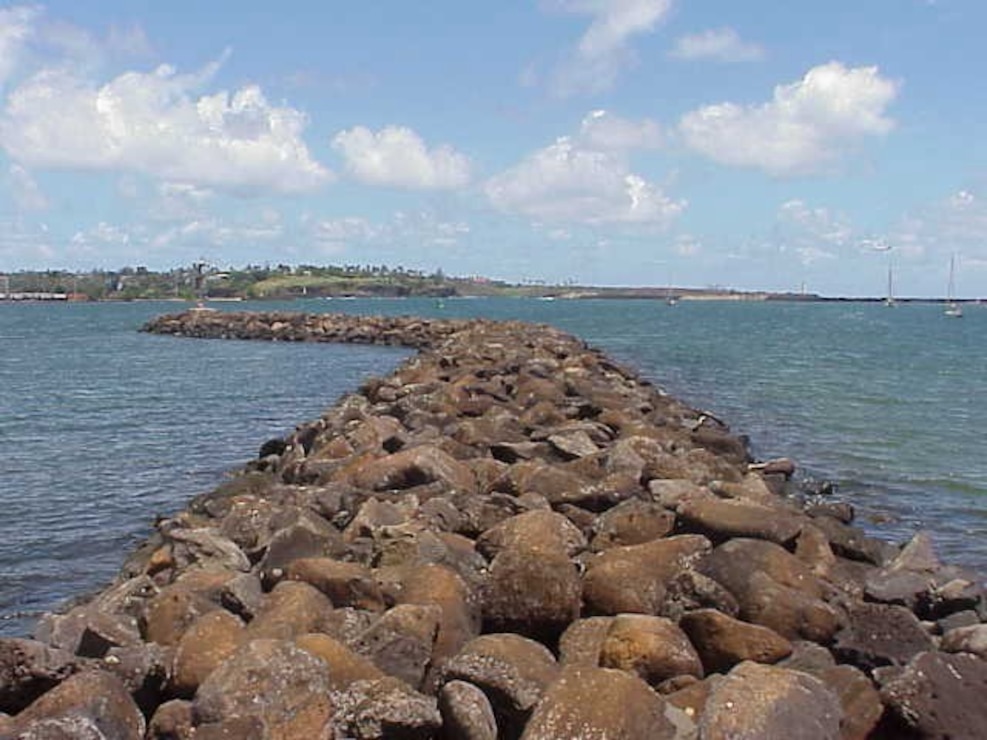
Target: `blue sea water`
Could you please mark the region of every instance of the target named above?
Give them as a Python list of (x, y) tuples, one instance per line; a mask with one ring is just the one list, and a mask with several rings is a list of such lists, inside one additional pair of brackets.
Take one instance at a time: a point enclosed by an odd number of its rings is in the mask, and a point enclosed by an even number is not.
[[(982, 424), (987, 415), (987, 308), (970, 307), (961, 321), (943, 318), (940, 306), (903, 304), (893, 309), (865, 303), (751, 303), (683, 302), (673, 308), (656, 301), (480, 299), (370, 299), (227, 305), (222, 310), (275, 310), (514, 318), (554, 324), (587, 340), (690, 404), (712, 412), (749, 437), (758, 457), (790, 456), (799, 462), (803, 475), (837, 483), (837, 496), (853, 503), (870, 531), (899, 542), (920, 529), (930, 530), (943, 559), (987, 572), (987, 461)], [(27, 635), (38, 613), (106, 584), (158, 515), (173, 513), (255, 455), (260, 443), (316, 416), (368, 376), (386, 374), (410, 353), (395, 348), (190, 340), (140, 334), (136, 329), (150, 317), (184, 308), (179, 303), (126, 304), (0, 304), (0, 635)]]

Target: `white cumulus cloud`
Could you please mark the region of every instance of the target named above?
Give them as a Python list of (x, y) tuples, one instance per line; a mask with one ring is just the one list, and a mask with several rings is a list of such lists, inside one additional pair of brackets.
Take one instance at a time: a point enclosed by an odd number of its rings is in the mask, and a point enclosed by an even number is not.
[(140, 172), (162, 180), (182, 182), (245, 193), (267, 191), (291, 193), (309, 191), (331, 179), (331, 173), (311, 157), (301, 135), (307, 124), (306, 114), (292, 108), (270, 105), (259, 88), (250, 84), (233, 92), (199, 93), (217, 68), (218, 62), (193, 75), (181, 75), (166, 64), (149, 73), (127, 72), (99, 86), (65, 68), (48, 68), (37, 73), (11, 92), (0, 122), (0, 143), (15, 161), (37, 168)]
[(765, 55), (764, 49), (759, 45), (743, 41), (735, 29), (726, 27), (708, 30), (695, 34), (687, 35), (679, 38), (670, 52), (671, 57), (687, 60), (695, 60), (706, 59), (725, 62), (748, 62), (763, 59)]
[(593, 20), (580, 39), (575, 49), (557, 71), (554, 87), (556, 93), (566, 95), (583, 91), (595, 92), (610, 87), (620, 72), (632, 59), (630, 41), (634, 36), (650, 32), (666, 17), (672, 5), (672, 0), (556, 0), (546, 5), (567, 13), (590, 16)]
[(467, 157), (448, 146), (442, 145), (429, 149), (417, 133), (407, 127), (389, 126), (375, 133), (362, 125), (340, 132), (332, 140), (332, 147), (344, 157), (347, 171), (358, 180), (370, 184), (417, 190), (457, 189), (470, 182), (470, 163)]
[(653, 184), (631, 172), (625, 159), (615, 152), (589, 148), (569, 137), (562, 137), (549, 146), (535, 152), (514, 167), (490, 179), (485, 185), (485, 192), (494, 206), (503, 211), (517, 213), (540, 220), (590, 224), (613, 223), (636, 223), (666, 226), (685, 209), (685, 202), (672, 200)]
[(776, 176), (817, 174), (832, 169), (843, 153), (866, 137), (883, 136), (892, 130), (894, 123), (886, 114), (886, 110), (896, 97), (899, 89), (898, 83), (881, 76), (876, 67), (848, 68), (837, 61), (812, 68), (800, 81), (776, 87), (772, 101), (761, 105), (744, 106), (729, 102), (707, 106), (686, 114), (680, 121), (679, 128), (688, 146), (712, 160), (725, 165), (756, 168)]

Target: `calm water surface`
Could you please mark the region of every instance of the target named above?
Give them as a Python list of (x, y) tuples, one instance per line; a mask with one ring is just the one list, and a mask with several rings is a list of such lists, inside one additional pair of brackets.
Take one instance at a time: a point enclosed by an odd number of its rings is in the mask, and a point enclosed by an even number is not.
[[(155, 515), (176, 512), (191, 496), (217, 485), (226, 473), (254, 455), (261, 442), (313, 417), (368, 376), (386, 374), (409, 354), (404, 350), (370, 347), (183, 340), (137, 333), (146, 318), (182, 308), (181, 304), (0, 305), (0, 625), (0, 634), (26, 634), (40, 611), (105, 584), (118, 569), (126, 553), (146, 534)], [(517, 318), (555, 324), (602, 348), (690, 404), (712, 411), (750, 438), (759, 457), (787, 455), (798, 460), (807, 476), (836, 481), (839, 496), (855, 503), (865, 523), (869, 517), (891, 520), (871, 529), (890, 539), (903, 540), (920, 528), (931, 529), (943, 558), (987, 572), (987, 465), (980, 422), (987, 417), (987, 308), (970, 307), (961, 321), (945, 319), (937, 306), (857, 304), (743, 304), (683, 302), (674, 307), (651, 301), (555, 301), (477, 299), (473, 300), (370, 300), (243, 304), (222, 308)]]

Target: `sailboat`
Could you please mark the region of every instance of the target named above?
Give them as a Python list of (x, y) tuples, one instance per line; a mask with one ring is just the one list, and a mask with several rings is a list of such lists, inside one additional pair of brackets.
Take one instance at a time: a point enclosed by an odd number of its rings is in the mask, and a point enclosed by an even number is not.
[(893, 292), (893, 276), (892, 267), (889, 261), (887, 280), (887, 293), (884, 302), (885, 305), (889, 307), (894, 307), (896, 303)]
[(963, 315), (962, 307), (956, 302), (954, 294), (955, 288), (954, 281), (955, 255), (951, 255), (950, 268), (947, 293), (947, 302), (944, 315), (953, 318), (961, 318)]

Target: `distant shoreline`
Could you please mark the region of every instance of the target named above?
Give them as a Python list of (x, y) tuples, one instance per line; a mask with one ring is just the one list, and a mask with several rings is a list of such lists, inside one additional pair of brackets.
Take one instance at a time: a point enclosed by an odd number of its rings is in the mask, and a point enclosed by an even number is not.
[[(884, 297), (830, 296), (815, 294), (781, 293), (762, 291), (726, 291), (712, 289), (633, 287), (542, 287), (537, 290), (525, 285), (523, 289), (488, 290), (476, 293), (459, 291), (444, 295), (384, 293), (359, 291), (328, 295), (280, 295), (260, 297), (232, 296), (206, 296), (201, 300), (211, 303), (233, 303), (245, 301), (322, 300), (419, 298), (460, 299), (495, 297), (550, 300), (651, 300), (661, 302), (786, 302), (809, 303), (884, 303)], [(18, 303), (108, 303), (153, 302), (194, 303), (191, 299), (163, 297), (106, 297), (94, 300), (82, 295), (34, 292), (24, 293), (0, 294), (0, 305)], [(895, 299), (895, 304), (920, 304), (941, 305), (950, 302), (967, 305), (987, 305), (987, 298), (968, 298), (949, 301), (945, 298), (904, 297)]]

